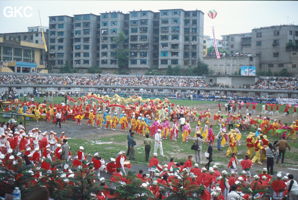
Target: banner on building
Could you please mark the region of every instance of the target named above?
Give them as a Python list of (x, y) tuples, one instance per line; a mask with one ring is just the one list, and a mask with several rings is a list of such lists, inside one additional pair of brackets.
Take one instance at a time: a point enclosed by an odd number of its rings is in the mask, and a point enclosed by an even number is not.
[(256, 67), (254, 66), (241, 66), (240, 68), (240, 72), (241, 76), (256, 76)]

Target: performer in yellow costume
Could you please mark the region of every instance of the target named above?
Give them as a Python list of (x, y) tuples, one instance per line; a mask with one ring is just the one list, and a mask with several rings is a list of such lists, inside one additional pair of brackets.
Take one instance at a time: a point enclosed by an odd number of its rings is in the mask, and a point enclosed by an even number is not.
[(88, 120), (89, 118), (88, 123), (88, 125), (94, 126), (95, 124), (95, 113), (94, 115), (93, 111), (92, 109), (89, 113)]
[(237, 154), (238, 152), (237, 144), (240, 139), (241, 139), (241, 135), (240, 131), (236, 130), (231, 130), (228, 135), (229, 141), (229, 146), (226, 153), (226, 157), (227, 155), (228, 157), (233, 153)]
[(252, 160), (253, 163), (257, 163), (256, 162), (259, 164), (262, 164), (261, 159), (261, 152), (263, 148), (262, 140), (261, 140), (258, 138), (257, 138), (254, 144), (255, 150), (255, 154)]
[(120, 118), (119, 122), (121, 126), (121, 129), (124, 130), (128, 127), (128, 120), (126, 114), (125, 114)]
[(117, 117), (117, 113), (114, 113), (114, 115), (112, 119), (112, 129), (115, 130), (119, 122), (119, 118)]
[(99, 112), (96, 114), (96, 123), (98, 127), (102, 128), (103, 124), (103, 113), (102, 115), (101, 111), (97, 111)]
[(251, 160), (252, 156), (253, 157), (255, 151), (254, 144), (255, 140), (254, 137), (254, 133), (252, 132), (250, 132), (246, 139), (247, 150), (247, 154)]

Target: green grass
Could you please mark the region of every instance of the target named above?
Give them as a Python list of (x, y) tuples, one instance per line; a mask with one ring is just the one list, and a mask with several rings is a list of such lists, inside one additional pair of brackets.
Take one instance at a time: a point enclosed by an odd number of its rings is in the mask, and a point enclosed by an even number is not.
[(219, 102), (211, 101), (198, 101), (184, 100), (170, 99), (170, 102), (178, 105), (187, 106), (194, 106), (202, 104), (216, 104)]

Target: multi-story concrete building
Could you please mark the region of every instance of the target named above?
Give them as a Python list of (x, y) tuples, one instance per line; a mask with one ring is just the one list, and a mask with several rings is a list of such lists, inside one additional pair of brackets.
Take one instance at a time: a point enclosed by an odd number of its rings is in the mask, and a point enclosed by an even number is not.
[(99, 62), (101, 68), (118, 68), (118, 62), (116, 56), (117, 44), (116, 39), (121, 32), (124, 33), (125, 15), (121, 12), (111, 12), (107, 13), (102, 13), (100, 19), (100, 47), (99, 49), (100, 53), (99, 57), (100, 61), (100, 64)]
[[(203, 43), (203, 57), (205, 57), (212, 56), (210, 55), (208, 55), (208, 50), (209, 48), (214, 46), (214, 42), (213, 38), (212, 38), (209, 36), (204, 36)], [(218, 49), (223, 48), (223, 40), (216, 39), (216, 41)], [(215, 57), (216, 57), (215, 52), (214, 55), (211, 55)]]
[(166, 68), (170, 65), (174, 66), (178, 65), (183, 66), (183, 62), (184, 40), (184, 16), (185, 12), (181, 9), (172, 9), (168, 10), (160, 10), (159, 27), (160, 27), (159, 38), (159, 69)]
[(250, 55), (258, 60), (257, 66), (257, 72), (268, 72), (277, 73), (284, 69), (285, 69), (292, 74), (298, 75), (298, 62), (297, 58), (298, 40), (298, 25), (283, 25), (277, 26), (265, 27), (253, 29), (251, 33), (239, 34), (223, 35), (224, 46), (225, 50), (231, 55)]
[(222, 36), (223, 40), (223, 47), (227, 53), (227, 54), (231, 56), (245, 54), (251, 53), (252, 50), (251, 45), (251, 33), (243, 33), (239, 34), (234, 34), (224, 35)]
[(97, 54), (97, 16), (92, 14), (84, 14), (80, 15), (74, 15), (73, 22), (73, 67), (76, 68), (80, 69), (80, 71), (87, 71), (88, 68), (94, 67), (96, 66)]
[(203, 59), (203, 42), (204, 38), (203, 34), (204, 18), (204, 13), (200, 11), (196, 10), (192, 10), (194, 11), (185, 11), (184, 18), (184, 41), (183, 62), (183, 66), (196, 66), (198, 61)]
[(72, 65), (72, 51), (73, 45), (72, 47), (73, 37), (72, 29), (73, 23), (73, 18), (69, 16), (62, 15), (60, 16), (50, 16), (49, 19), (49, 32), (48, 36), (49, 40), (49, 64), (53, 70), (53, 71), (57, 71), (66, 65)]
[(267, 72), (269, 71), (274, 72), (279, 72), (283, 69), (287, 69), (290, 73), (298, 75), (298, 62), (296, 54), (298, 54), (297, 48), (286, 48), (291, 46), (291, 44), (298, 47), (298, 26), (292, 25), (283, 25), (281, 26), (273, 26), (269, 27), (257, 28), (252, 30), (252, 53), (260, 57), (260, 63), (258, 71)]
[(113, 70), (118, 68), (118, 62), (116, 52), (118, 48), (116, 39), (121, 32), (124, 33), (126, 39), (122, 45), (129, 50), (129, 58), (128, 67), (134, 71), (146, 69), (153, 67), (164, 69), (170, 66), (195, 66), (198, 60), (202, 58), (203, 54), (203, 20), (204, 14), (200, 11), (196, 10), (192, 11), (185, 11), (181, 9), (172, 9), (168, 10), (163, 10), (155, 13), (151, 11), (132, 11), (128, 14), (124, 14), (120, 12), (115, 12), (103, 13), (99, 16), (91, 14), (81, 15), (75, 15), (73, 18), (68, 16), (51, 16), (49, 26), (49, 61), (56, 71), (67, 64), (71, 65), (84, 71), (89, 68), (94, 66), (98, 66), (106, 71)]
[(153, 24), (154, 20), (154, 13), (151, 11), (133, 11), (129, 13), (129, 47), (130, 51), (129, 58), (129, 68), (137, 68), (142, 69), (147, 68), (147, 69), (153, 66), (153, 48), (154, 32), (154, 28)]
[[(44, 45), (33, 42), (31, 38), (29, 42), (26, 35), (17, 35), (13, 33), (11, 37), (9, 33), (5, 34), (0, 34), (0, 72), (17, 72), (24, 73), (35, 72), (39, 72), (45, 69), (45, 52)], [(23, 38), (27, 39), (28, 40), (23, 40)]]
[(160, 21), (159, 43), (159, 68), (167, 68), (169, 65), (174, 66), (195, 66), (200, 58), (201, 60), (203, 56), (203, 19), (204, 14), (200, 11), (197, 10), (193, 11), (185, 11), (181, 9), (172, 9), (168, 10), (162, 10), (161, 9), (159, 23)]

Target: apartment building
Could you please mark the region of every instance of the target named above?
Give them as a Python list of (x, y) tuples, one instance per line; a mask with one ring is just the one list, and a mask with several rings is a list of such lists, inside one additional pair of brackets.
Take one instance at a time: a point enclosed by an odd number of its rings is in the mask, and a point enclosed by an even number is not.
[(125, 16), (126, 15), (121, 12), (110, 12), (106, 13), (101, 13), (100, 22), (100, 45), (99, 52), (100, 50), (99, 60), (100, 60), (99, 64), (101, 68), (118, 68), (118, 62), (116, 56), (117, 44), (116, 39), (121, 32), (123, 33), (125, 32), (124, 28), (125, 22)]
[(154, 28), (153, 24), (154, 20), (154, 13), (151, 11), (131, 11), (129, 14), (129, 50), (130, 48), (129, 57), (129, 68), (137, 68), (141, 69), (146, 68), (150, 68), (153, 64), (153, 48), (154, 32)]
[(49, 46), (48, 45), (49, 55), (49, 64), (53, 69), (53, 71), (57, 71), (66, 65), (72, 65), (73, 50), (73, 17), (63, 15), (59, 16), (50, 16), (49, 19), (49, 32), (48, 36), (49, 40), (48, 42)]
[(73, 22), (73, 67), (76, 68), (81, 69), (81, 71), (86, 71), (88, 68), (95, 67), (97, 63), (97, 16), (93, 14), (84, 14), (82, 15), (74, 15)]

